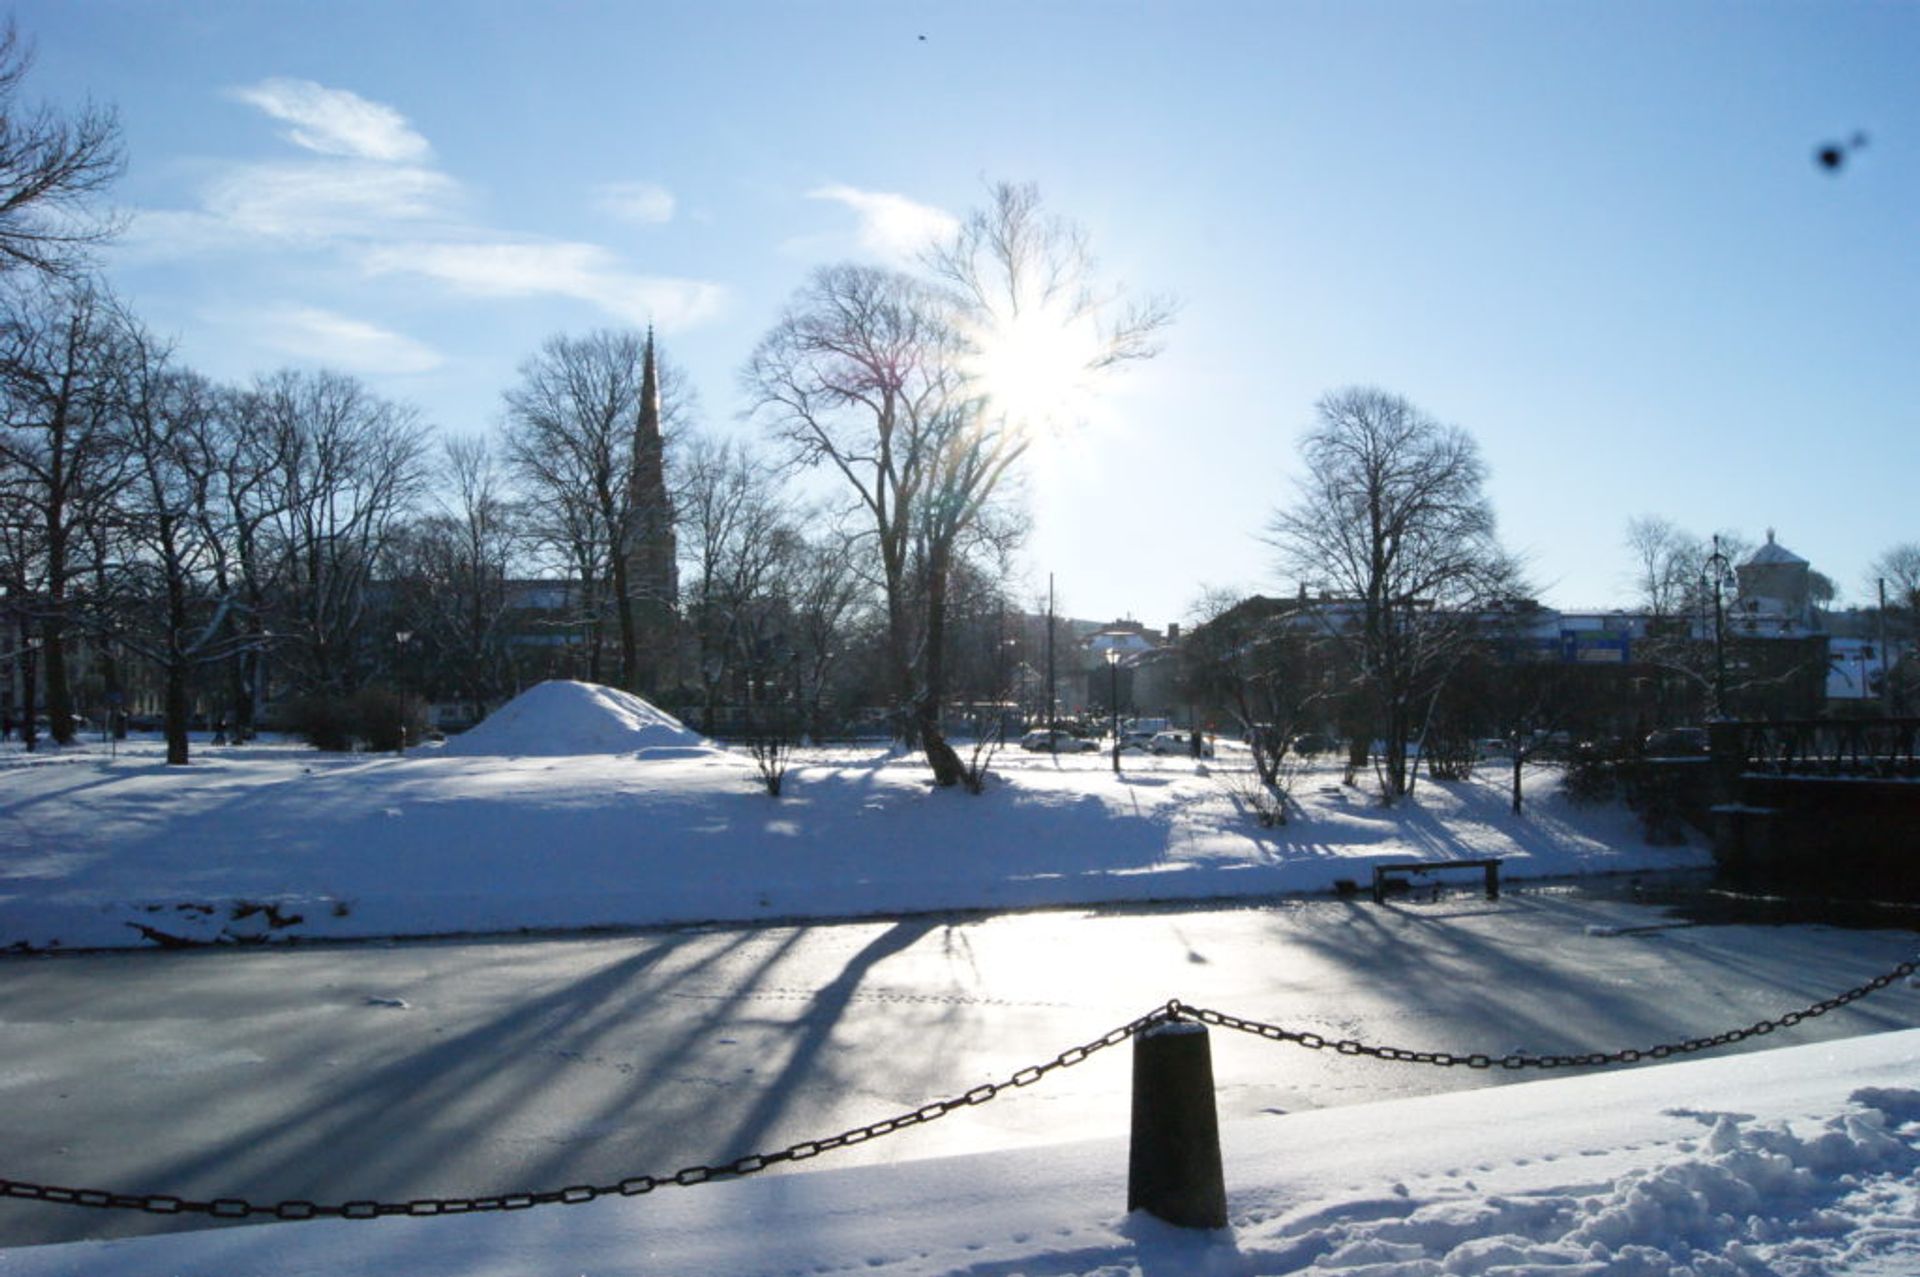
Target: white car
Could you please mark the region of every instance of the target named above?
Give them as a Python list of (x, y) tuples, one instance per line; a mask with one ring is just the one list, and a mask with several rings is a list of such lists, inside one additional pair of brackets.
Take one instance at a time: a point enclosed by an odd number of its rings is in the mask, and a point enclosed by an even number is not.
[[(1173, 754), (1186, 755), (1192, 754), (1192, 741), (1189, 733), (1181, 731), (1163, 731), (1154, 735), (1148, 743), (1148, 750), (1157, 755)], [(1203, 757), (1212, 757), (1214, 752), (1211, 744), (1203, 738), (1201, 742), (1201, 753)]]

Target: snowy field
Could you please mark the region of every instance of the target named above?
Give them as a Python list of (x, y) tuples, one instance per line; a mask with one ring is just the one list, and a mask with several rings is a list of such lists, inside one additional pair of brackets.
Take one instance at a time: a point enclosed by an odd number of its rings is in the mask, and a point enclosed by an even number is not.
[[(105, 758), (95, 747), (0, 761), (0, 942), (34, 949), (497, 931), (1321, 892), (1383, 860), (1503, 857), (1515, 878), (1699, 866), (1703, 849), (1646, 847), (1624, 812), (1566, 804), (1550, 769), (1531, 774), (1527, 815), (1510, 815), (1502, 775), (1456, 786), (1423, 784), (1415, 801), (1387, 811), (1324, 773), (1302, 777), (1291, 824), (1262, 830), (1217, 777), (1236, 760), (1132, 759), (1117, 779), (1105, 759), (1002, 754), (985, 797), (930, 791), (918, 764), (877, 751), (810, 752), (797, 763), (778, 802), (758, 791), (750, 762), (605, 689), (549, 684), (465, 738), (402, 758), (335, 758), (277, 745), (203, 751), (194, 768), (166, 770), (145, 745)], [(456, 1277), (881, 1273), (1075, 1277), (1337, 1273), (1352, 1277), (1615, 1277), (1920, 1273), (1920, 1029), (1421, 1097), (1235, 1119), (1223, 1127), (1230, 1227), (1189, 1233), (1125, 1211), (1126, 1141), (1114, 1138), (834, 1169), (830, 1158), (734, 1181), (495, 1216), (266, 1225), (0, 1250), (0, 1277), (325, 1275)], [(1446, 953), (1453, 992), (1513, 982), (1512, 959), (1471, 930), (1492, 925), (1484, 909), (1459, 922), (1437, 912), (1420, 925)], [(1744, 946), (1756, 990), (1775, 951), (1764, 928), (1727, 928)], [(1880, 1012), (1911, 1013), (1917, 994), (1907, 980), (1871, 999)], [(1130, 1048), (1121, 1045), (1082, 1066), (1119, 1074)], [(1298, 1048), (1271, 1046), (1276, 1074), (1301, 1065)], [(1056, 1074), (1025, 1094), (1076, 1085)], [(7, 1211), (73, 1209), (2, 1201)]]
[(154, 743), (0, 754), (0, 948), (45, 949), (543, 930), (1253, 896), (1331, 890), (1340, 878), (1368, 883), (1373, 862), (1503, 856), (1511, 878), (1702, 866), (1703, 849), (1649, 847), (1620, 808), (1580, 809), (1562, 799), (1555, 768), (1531, 770), (1527, 814), (1512, 817), (1501, 769), (1460, 785), (1421, 784), (1412, 803), (1384, 810), (1368, 788), (1342, 788), (1331, 765), (1299, 777), (1290, 824), (1264, 830), (1233, 796), (1232, 774), (1247, 765), (1228, 748), (1213, 762), (1129, 754), (1118, 778), (1105, 755), (1051, 756), (1001, 751), (985, 796), (931, 789), (919, 759), (878, 749), (801, 752), (777, 801), (764, 794), (749, 758), (707, 742), (636, 698), (583, 684), (548, 683), (531, 690), (471, 732), (403, 756), (329, 755), (291, 745), (200, 746), (190, 768), (166, 768)]

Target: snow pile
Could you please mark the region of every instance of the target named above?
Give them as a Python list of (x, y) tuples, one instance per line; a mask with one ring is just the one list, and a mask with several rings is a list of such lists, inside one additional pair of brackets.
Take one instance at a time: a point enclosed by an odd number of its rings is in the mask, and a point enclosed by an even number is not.
[(1368, 1210), (1331, 1223), (1324, 1214), (1241, 1241), (1242, 1250), (1284, 1262), (1277, 1271), (1366, 1268), (1378, 1276), (1584, 1274), (1638, 1275), (1824, 1272), (1835, 1260), (1852, 1266), (1885, 1251), (1920, 1252), (1920, 1224), (1911, 1176), (1920, 1166), (1920, 1091), (1865, 1087), (1850, 1095), (1846, 1111), (1827, 1117), (1804, 1135), (1783, 1120), (1756, 1124), (1740, 1114), (1669, 1113), (1713, 1123), (1704, 1142), (1679, 1141), (1674, 1159), (1615, 1179), (1561, 1190), (1436, 1201), (1382, 1221)]
[(684, 756), (712, 749), (702, 737), (642, 698), (611, 687), (553, 679), (529, 689), (488, 716), (480, 725), (448, 741), (441, 753), (453, 756), (546, 757), (644, 752), (657, 756)]

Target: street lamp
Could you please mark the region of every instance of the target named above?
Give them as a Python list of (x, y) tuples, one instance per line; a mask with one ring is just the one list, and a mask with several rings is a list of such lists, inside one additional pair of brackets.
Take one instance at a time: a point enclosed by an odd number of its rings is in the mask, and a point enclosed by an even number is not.
[(1117, 775), (1121, 770), (1120, 758), (1121, 746), (1118, 712), (1117, 670), (1120, 655), (1116, 647), (1110, 645), (1105, 652), (1105, 658), (1110, 671), (1110, 695), (1111, 727), (1113, 739), (1112, 766)]
[[(404, 755), (407, 730), (407, 703), (403, 689), (398, 695), (399, 725), (397, 756)], [(396, 650), (396, 666), (403, 664), (406, 649), (414, 634), (410, 629), (395, 630)], [(396, 668), (396, 685), (400, 684), (402, 671)]]
[(1729, 574), (1730, 561), (1721, 548), (1719, 535), (1712, 538), (1713, 550), (1706, 562), (1706, 569), (1710, 575), (1714, 608), (1714, 637), (1715, 671), (1713, 716), (1719, 718), (1726, 716), (1726, 673), (1724, 631), (1723, 589)]

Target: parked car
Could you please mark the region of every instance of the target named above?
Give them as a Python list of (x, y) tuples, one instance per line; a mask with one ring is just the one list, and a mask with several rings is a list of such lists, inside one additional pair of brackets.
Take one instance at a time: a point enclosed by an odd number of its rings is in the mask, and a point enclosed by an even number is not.
[(1100, 748), (1098, 741), (1076, 736), (1064, 729), (1036, 729), (1025, 734), (1020, 741), (1021, 748), (1033, 752), (1071, 753), (1092, 751)]
[[(1190, 755), (1192, 751), (1192, 738), (1190, 733), (1182, 731), (1162, 731), (1154, 735), (1148, 743), (1147, 747), (1154, 755)], [(1212, 757), (1214, 752), (1211, 744), (1202, 737), (1201, 752), (1203, 757)]]
[(1510, 757), (1513, 748), (1505, 738), (1484, 738), (1475, 742), (1475, 752), (1478, 759), (1487, 759)]
[(1338, 744), (1332, 737), (1322, 733), (1313, 732), (1301, 734), (1293, 739), (1292, 748), (1296, 754), (1305, 755), (1328, 753), (1338, 748)]
[(1694, 756), (1706, 755), (1709, 751), (1709, 735), (1703, 727), (1678, 727), (1654, 731), (1646, 737), (1643, 748), (1646, 754), (1659, 757)]

